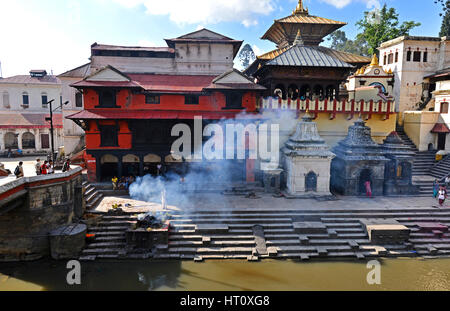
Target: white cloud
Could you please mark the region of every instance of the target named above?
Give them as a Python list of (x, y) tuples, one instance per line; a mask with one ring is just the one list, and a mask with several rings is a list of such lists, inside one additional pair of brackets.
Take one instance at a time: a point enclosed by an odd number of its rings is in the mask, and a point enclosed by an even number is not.
[(144, 40), (139, 40), (138, 42), (138, 46), (143, 47), (154, 47), (158, 46), (153, 42), (148, 40), (142, 39)]
[[(0, 50), (0, 59), (4, 77), (20, 74), (28, 74), (29, 70), (34, 69), (46, 69), (49, 73), (53, 70), (54, 74), (58, 74), (76, 67), (88, 62), (88, 58), (90, 55), (89, 43), (66, 34), (62, 28), (55, 24), (54, 20), (44, 17), (38, 18), (32, 6), (25, 5), (15, 1), (2, 1), (0, 8), (2, 15), (0, 19), (0, 29), (4, 30), (1, 35)], [(79, 6), (78, 1), (71, 1), (66, 3), (67, 11), (67, 21), (70, 23), (76, 23), (79, 15)]]
[(221, 22), (240, 22), (247, 27), (258, 24), (257, 15), (267, 15), (273, 12), (276, 7), (275, 0), (213, 0), (192, 0), (188, 1), (184, 0), (167, 0), (163, 1), (157, 0), (112, 0), (122, 5), (127, 8), (131, 8), (142, 5), (146, 8), (148, 14), (155, 15), (168, 15), (170, 20), (180, 25), (189, 24), (215, 24)]
[(371, 9), (373, 8), (380, 9), (381, 7), (380, 1), (378, 0), (321, 0), (321, 1), (329, 4), (334, 6), (339, 9), (344, 7), (348, 5), (353, 2), (362, 2), (366, 4), (367, 8)]
[(257, 56), (259, 56), (265, 53), (258, 47), (259, 46), (253, 45), (252, 48), (254, 52), (256, 55)]

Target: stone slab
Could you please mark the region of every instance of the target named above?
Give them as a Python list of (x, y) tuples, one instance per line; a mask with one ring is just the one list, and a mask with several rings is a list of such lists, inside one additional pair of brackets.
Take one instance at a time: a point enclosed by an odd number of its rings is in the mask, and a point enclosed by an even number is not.
[(199, 233), (228, 233), (229, 229), (228, 225), (222, 224), (198, 224), (196, 227), (196, 232)]
[(321, 222), (305, 221), (303, 222), (295, 222), (293, 223), (293, 227), (295, 232), (301, 234), (328, 234), (327, 227)]
[(448, 226), (435, 222), (431, 222), (433, 223), (416, 223), (416, 224), (422, 232), (423, 231), (435, 231), (448, 232)]
[(383, 243), (398, 242), (405, 242), (410, 239), (410, 234), (411, 230), (405, 226), (393, 219), (361, 219), (360, 221), (365, 231), (368, 235), (371, 242)]

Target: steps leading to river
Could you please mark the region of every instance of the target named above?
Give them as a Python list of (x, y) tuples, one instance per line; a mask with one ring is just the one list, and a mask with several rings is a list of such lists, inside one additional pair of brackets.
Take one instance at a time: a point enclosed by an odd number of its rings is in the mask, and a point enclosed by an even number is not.
[[(320, 257), (327, 258), (354, 258), (361, 259), (381, 256), (386, 257), (441, 256), (450, 254), (450, 233), (420, 232), (417, 223), (440, 223), (450, 227), (450, 210), (435, 208), (409, 208), (400, 210), (381, 210), (371, 209), (354, 211), (336, 210), (305, 211), (287, 210), (283, 211), (251, 210), (235, 210), (228, 212), (209, 210), (198, 211), (188, 215), (174, 214), (172, 219), (168, 246), (162, 245), (151, 251), (143, 252), (131, 252), (126, 248), (125, 233), (136, 221), (136, 215), (131, 214), (119, 216), (104, 215), (102, 220), (94, 227), (89, 228), (89, 233), (94, 233), (95, 237), (83, 251), (80, 260), (125, 259), (182, 259), (200, 261), (208, 259), (236, 259), (257, 260), (267, 258), (288, 258), (302, 260)], [(410, 240), (406, 243), (372, 244), (358, 219), (377, 218), (394, 219), (411, 230)], [(299, 221), (310, 221), (319, 222), (324, 225), (326, 231), (307, 234), (298, 234), (293, 224)], [(203, 225), (213, 229), (208, 231), (200, 230)], [(255, 232), (262, 232), (262, 235), (255, 236)], [(266, 248), (258, 247), (264, 244)], [(255, 230), (255, 226), (261, 229)]]

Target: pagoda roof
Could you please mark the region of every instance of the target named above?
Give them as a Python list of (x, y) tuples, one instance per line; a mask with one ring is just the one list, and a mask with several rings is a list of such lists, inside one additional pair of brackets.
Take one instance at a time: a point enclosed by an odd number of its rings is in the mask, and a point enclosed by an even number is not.
[(321, 17), (314, 16), (309, 14), (308, 10), (303, 7), (302, 0), (299, 0), (299, 3), (292, 15), (279, 19), (275, 20), (273, 24), (262, 37), (261, 39), (272, 41), (279, 47), (283, 47), (293, 44), (298, 34), (304, 43), (304, 44), (313, 45), (317, 45), (322, 42), (324, 37), (347, 24), (347, 23)]
[(265, 64), (266, 65), (290, 66), (311, 67), (325, 67), (352, 68), (353, 66), (332, 55), (330, 55), (322, 50), (321, 47), (316, 46), (294, 45), (283, 53), (274, 58)]
[[(327, 47), (319, 46), (320, 51), (324, 53), (337, 58), (347, 63), (355, 65), (356, 64), (369, 64), (372, 58), (368, 57), (359, 55), (347, 52), (335, 50)], [(285, 47), (276, 49), (256, 57), (257, 59), (264, 60), (271, 60), (287, 51), (291, 47)]]

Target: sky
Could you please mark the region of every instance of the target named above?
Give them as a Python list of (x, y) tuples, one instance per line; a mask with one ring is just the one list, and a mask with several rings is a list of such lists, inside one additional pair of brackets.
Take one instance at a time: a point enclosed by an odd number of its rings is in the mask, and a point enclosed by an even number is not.
[[(0, 2), (0, 59), (3, 77), (26, 74), (32, 69), (45, 69), (50, 73), (59, 74), (89, 62), (90, 47), (94, 42), (105, 44), (139, 46), (166, 46), (164, 39), (177, 37), (202, 28), (206, 28), (251, 45), (258, 55), (276, 48), (272, 42), (260, 39), (275, 20), (290, 15), (297, 4), (299, 0), (59, 0), (6, 0)], [(410, 35), (438, 36), (442, 19), (439, 15), (441, 8), (431, 0), (303, 0), (311, 15), (328, 18), (349, 23), (341, 29), (347, 33), (347, 37), (353, 39), (358, 32), (356, 22), (363, 17), (363, 13), (386, 4), (396, 9), (401, 21), (412, 20), (423, 24), (411, 31)]]

